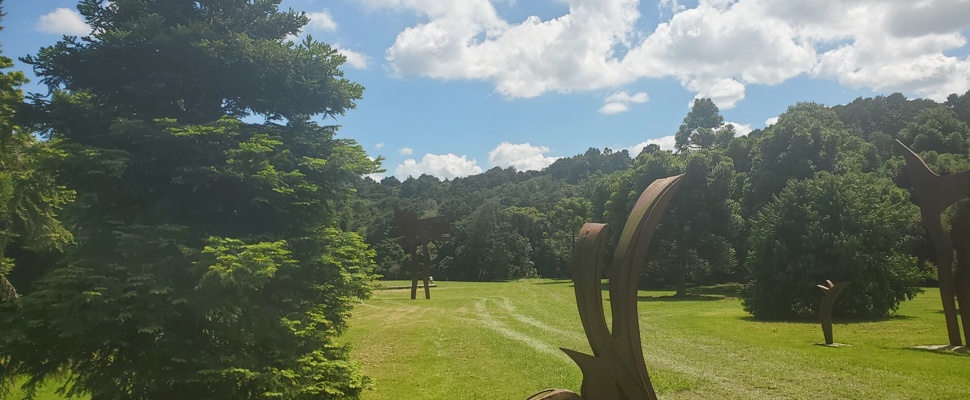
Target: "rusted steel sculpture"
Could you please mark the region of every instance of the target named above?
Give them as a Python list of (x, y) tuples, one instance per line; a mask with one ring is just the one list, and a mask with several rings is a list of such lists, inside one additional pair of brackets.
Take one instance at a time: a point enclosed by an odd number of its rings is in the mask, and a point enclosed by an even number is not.
[[(927, 230), (935, 252), (935, 260), (938, 267), (938, 278), (950, 345), (960, 346), (964, 343), (960, 333), (959, 318), (963, 320), (964, 336), (970, 341), (970, 299), (970, 242), (965, 232), (966, 226), (960, 226), (953, 231), (957, 246), (944, 229), (941, 214), (948, 207), (958, 201), (970, 197), (970, 171), (944, 176), (940, 176), (933, 172), (917, 154), (897, 140), (906, 162), (899, 185), (910, 190), (912, 201), (919, 206), (923, 224)], [(955, 296), (961, 305), (958, 318)], [(957, 254), (958, 260), (954, 272), (954, 250)], [(958, 225), (965, 225), (969, 222), (965, 216)]]
[(403, 211), (394, 206), (394, 216), (395, 222), (402, 235), (404, 248), (411, 257), (410, 272), (412, 284), (411, 289), (411, 299), (416, 299), (419, 276), (423, 280), (426, 299), (430, 299), (430, 290), (429, 286), (431, 261), (428, 243), (434, 240), (441, 240), (445, 234), (450, 233), (450, 226), (442, 217), (435, 217), (420, 219)]
[(848, 286), (850, 282), (846, 281), (835, 284), (830, 280), (826, 280), (827, 285), (816, 285), (826, 293), (820, 305), (819, 312), (823, 333), (826, 345), (834, 345), (832, 329), (832, 310), (836, 299), (841, 292)]
[(676, 192), (682, 180), (683, 175), (656, 180), (644, 190), (629, 216), (614, 253), (609, 290), (612, 319), (612, 333), (607, 327), (603, 305), (600, 278), (611, 231), (606, 224), (586, 223), (580, 230), (572, 255), (572, 271), (576, 298), (581, 320), (593, 353), (593, 356), (566, 349), (561, 349), (575, 361), (583, 373), (581, 396), (559, 389), (539, 399), (638, 400), (657, 400), (646, 369), (641, 343), (637, 307), (637, 279), (640, 268), (645, 261), (650, 241), (671, 198)]

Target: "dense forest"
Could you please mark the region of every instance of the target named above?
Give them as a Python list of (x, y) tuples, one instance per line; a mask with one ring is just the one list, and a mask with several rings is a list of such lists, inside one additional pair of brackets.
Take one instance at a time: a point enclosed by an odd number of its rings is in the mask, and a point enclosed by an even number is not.
[[(908, 99), (900, 93), (856, 100), (836, 107), (804, 102), (793, 105), (772, 125), (739, 137), (710, 99), (697, 99), (676, 134), (676, 150), (667, 152), (652, 144), (633, 156), (626, 151), (592, 148), (580, 155), (560, 159), (539, 172), (494, 168), (481, 174), (445, 181), (426, 175), (400, 180), (392, 176), (377, 182), (368, 178), (357, 183), (357, 198), (346, 212), (347, 228), (359, 232), (377, 253), (378, 273), (389, 279), (407, 278), (409, 261), (392, 220), (392, 207), (398, 207), (421, 217), (440, 216), (454, 224), (451, 239), (436, 244), (432, 273), (437, 280), (503, 280), (533, 277), (568, 278), (572, 241), (583, 222), (607, 222), (618, 232), (641, 191), (655, 179), (686, 172), (686, 179), (665, 215), (640, 279), (641, 287), (673, 287), (683, 296), (691, 285), (737, 282), (748, 283), (745, 296), (750, 312), (766, 317), (810, 315), (818, 296), (809, 282), (836, 279), (870, 283), (855, 285), (845, 296), (859, 304), (844, 312), (863, 315), (884, 315), (933, 279), (930, 251), (919, 221), (919, 212), (897, 180), (903, 163), (896, 139), (920, 153), (935, 171), (944, 174), (970, 169), (970, 92), (951, 95), (943, 104), (924, 99)], [(791, 302), (778, 302), (776, 296), (790, 296)]]
[(757, 318), (795, 318), (813, 313), (819, 295), (813, 285), (826, 279), (854, 281), (839, 312), (861, 317), (884, 317), (934, 277), (929, 245), (899, 173), (904, 166), (896, 140), (915, 150), (941, 175), (970, 169), (970, 92), (952, 95), (943, 103), (896, 94), (859, 99), (841, 106), (795, 103), (769, 127), (739, 137), (710, 99), (696, 99), (676, 134), (675, 152), (648, 145), (638, 154), (594, 147), (535, 172), (496, 168), (477, 175), (443, 181), (432, 176), (375, 180), (365, 177), (381, 169), (354, 140), (338, 138), (329, 118), (349, 112), (363, 96), (363, 86), (344, 78), (341, 66), (348, 60), (334, 48), (309, 37), (297, 44), (290, 40), (310, 21), (304, 13), (279, 10), (279, 1), (201, 1), (81, 0), (77, 8), (93, 29), (91, 36), (69, 36), (20, 60), (31, 66), (50, 94), (24, 95), (25, 75), (0, 56), (0, 391), (20, 383), (28, 394), (49, 379), (65, 379), (63, 394), (105, 399), (358, 398), (368, 382), (337, 338), (345, 330), (353, 304), (369, 295), (375, 277), (406, 278), (409, 261), (392, 220), (394, 206), (421, 217), (440, 216), (452, 224), (450, 239), (434, 243), (432, 275), (441, 280), (494, 281), (536, 277), (569, 278), (572, 241), (583, 222), (607, 222), (619, 233), (639, 193), (655, 179), (685, 173), (685, 180), (663, 218), (639, 282), (642, 287), (673, 286), (682, 297), (695, 285), (740, 282), (745, 308)]

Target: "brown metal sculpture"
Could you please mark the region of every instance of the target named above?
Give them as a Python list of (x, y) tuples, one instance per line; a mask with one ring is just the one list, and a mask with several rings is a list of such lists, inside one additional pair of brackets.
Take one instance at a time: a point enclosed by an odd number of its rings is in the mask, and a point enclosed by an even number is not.
[(566, 349), (561, 349), (575, 361), (583, 373), (581, 397), (571, 392), (559, 389), (539, 399), (653, 400), (657, 399), (646, 369), (641, 343), (637, 307), (637, 280), (640, 268), (645, 261), (652, 236), (659, 224), (663, 212), (682, 181), (683, 175), (656, 180), (644, 190), (629, 216), (614, 253), (609, 289), (612, 318), (612, 332), (607, 328), (600, 281), (603, 264), (606, 258), (610, 232), (608, 224), (588, 223), (581, 228), (573, 250), (572, 271), (577, 305), (586, 335), (593, 352), (593, 356)]
[(826, 280), (827, 285), (816, 285), (826, 293), (820, 305), (819, 312), (823, 333), (826, 345), (834, 345), (832, 329), (832, 310), (836, 299), (841, 292), (848, 286), (850, 282), (846, 281), (835, 284), (830, 280)]
[(428, 243), (434, 240), (440, 240), (450, 232), (450, 226), (442, 217), (435, 217), (420, 219), (399, 209), (394, 206), (394, 216), (395, 222), (402, 235), (404, 248), (411, 257), (410, 272), (412, 285), (411, 290), (411, 299), (416, 299), (419, 276), (423, 281), (426, 299), (430, 299), (430, 289), (429, 285), (431, 260)]
[[(964, 230), (967, 226), (961, 226), (953, 231), (958, 243), (955, 249), (953, 238), (945, 232), (942, 221), (942, 212), (957, 201), (970, 197), (970, 171), (944, 176), (935, 174), (917, 154), (897, 140), (906, 161), (899, 185), (910, 190), (912, 201), (919, 206), (923, 224), (927, 230), (934, 249), (940, 292), (950, 345), (960, 346), (964, 343), (960, 333), (960, 326), (955, 298), (960, 302), (959, 313), (963, 322), (964, 336), (970, 341), (970, 299), (970, 251), (968, 237)], [(954, 272), (954, 251), (956, 251), (958, 259)], [(966, 225), (969, 221), (964, 221), (956, 225)]]

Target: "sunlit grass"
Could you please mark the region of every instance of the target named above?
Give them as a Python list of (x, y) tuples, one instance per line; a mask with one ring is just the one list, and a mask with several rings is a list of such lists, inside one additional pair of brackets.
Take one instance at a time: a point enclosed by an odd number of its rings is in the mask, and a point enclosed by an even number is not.
[[(916, 345), (946, 344), (946, 333), (937, 290), (931, 290), (904, 304), (894, 317), (878, 321), (853, 322), (835, 321), (834, 340), (851, 346), (831, 349), (814, 344), (823, 341), (820, 325), (815, 322), (763, 322), (750, 319), (727, 288), (715, 288), (689, 300), (673, 300), (667, 291), (641, 291), (639, 313), (646, 364), (660, 398), (676, 399), (970, 399), (970, 355), (914, 350)], [(346, 340), (354, 347), (354, 356), (373, 379), (373, 388), (365, 394), (365, 399), (522, 399), (541, 389), (555, 387), (578, 391), (582, 377), (578, 368), (557, 348), (561, 347), (590, 352), (576, 309), (570, 281), (533, 280), (503, 283), (437, 282), (430, 299), (409, 300), (409, 289), (374, 291), (374, 297), (357, 306)]]

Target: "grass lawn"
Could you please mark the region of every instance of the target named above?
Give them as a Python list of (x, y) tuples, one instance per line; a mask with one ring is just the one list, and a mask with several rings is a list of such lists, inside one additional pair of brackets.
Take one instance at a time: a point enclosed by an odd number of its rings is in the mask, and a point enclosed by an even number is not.
[[(813, 345), (824, 340), (817, 322), (763, 322), (751, 320), (728, 288), (699, 289), (703, 295), (687, 300), (672, 300), (668, 291), (641, 291), (638, 307), (647, 369), (661, 399), (970, 399), (970, 354), (942, 353), (912, 349), (916, 345), (946, 344), (946, 332), (937, 289), (929, 289), (912, 301), (904, 302), (894, 317), (885, 320), (847, 323), (835, 320), (834, 340), (850, 347), (831, 348)], [(571, 281), (531, 280), (505, 283), (437, 282), (430, 299), (409, 300), (409, 289), (381, 290), (355, 308), (346, 339), (354, 348), (354, 357), (373, 380), (365, 399), (522, 399), (546, 387), (566, 388), (578, 392), (582, 377), (578, 368), (558, 347), (590, 352), (577, 312)]]

